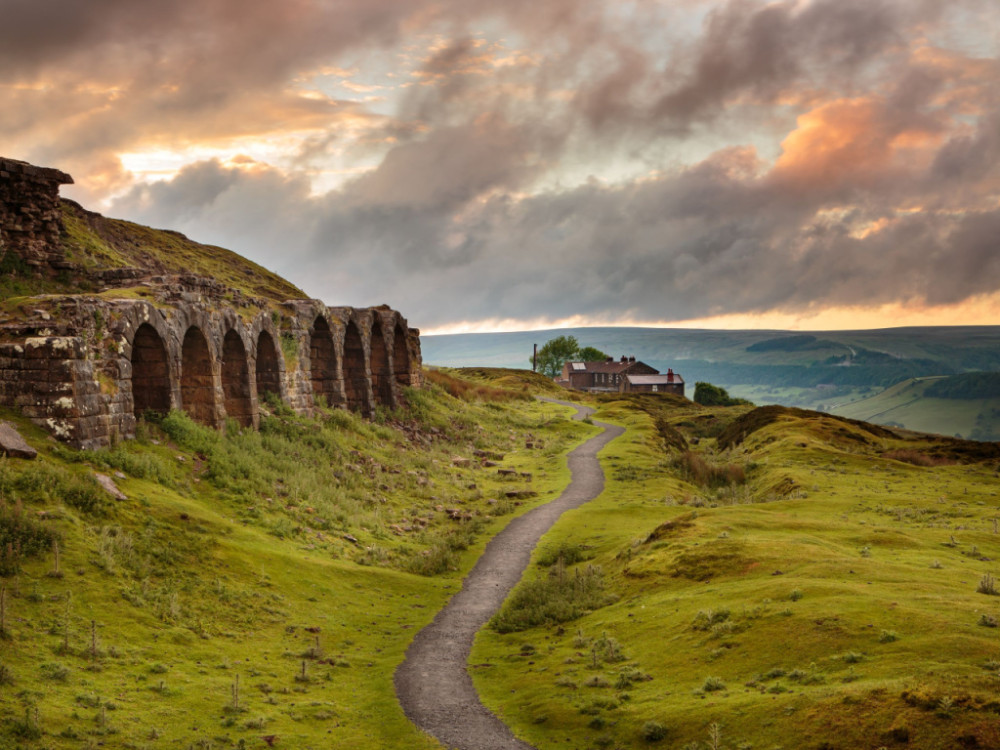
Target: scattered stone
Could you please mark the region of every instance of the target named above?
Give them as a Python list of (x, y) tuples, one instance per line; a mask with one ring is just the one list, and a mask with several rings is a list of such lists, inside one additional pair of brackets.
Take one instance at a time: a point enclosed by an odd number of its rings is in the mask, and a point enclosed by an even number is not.
[(471, 463), (470, 459), (463, 457), (455, 456), (451, 458), (452, 465), (461, 468), (469, 467)]
[(482, 462), (482, 466), (486, 468), (490, 468), (498, 466), (498, 463), (495, 462), (491, 460), (485, 460), (483, 461)]
[(127, 475), (124, 473), (120, 471), (115, 471), (113, 475), (115, 478), (120, 479), (122, 480), (127, 479)]
[(520, 471), (519, 476), (528, 480), (528, 481), (532, 481), (533, 477), (532, 473), (530, 472), (521, 472)]
[(7, 422), (0, 422), (0, 448), (7, 456), (12, 457), (26, 459), (34, 459), (37, 455), (37, 451), (33, 448), (22, 438), (13, 425)]
[(512, 469), (500, 468), (497, 472), (499, 476), (508, 477), (513, 477), (517, 476), (517, 471)]
[(126, 495), (119, 489), (112, 478), (104, 474), (98, 473), (95, 472), (94, 476), (103, 489), (116, 500), (123, 501), (128, 499)]
[(505, 497), (512, 499), (526, 499), (536, 497), (538, 493), (534, 491), (526, 490), (514, 490), (505, 492)]
[(359, 540), (351, 534), (344, 534), (342, 538), (353, 544), (358, 544)]

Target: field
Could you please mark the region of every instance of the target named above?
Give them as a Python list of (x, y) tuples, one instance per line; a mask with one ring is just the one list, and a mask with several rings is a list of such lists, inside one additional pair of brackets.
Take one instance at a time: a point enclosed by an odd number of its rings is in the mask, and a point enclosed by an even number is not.
[[(140, 440), (89, 454), (67, 450), (8, 413), (41, 454), (35, 462), (1, 460), (0, 748), (433, 748), (439, 745), (409, 725), (396, 702), (391, 678), (410, 640), (454, 592), (489, 538), (517, 513), (556, 496), (568, 480), (564, 455), (599, 427), (568, 420), (568, 408), (533, 401), (533, 394), (554, 393), (552, 384), (522, 371), (430, 371), (427, 390), (407, 392), (408, 407), (368, 422), (341, 410), (304, 420), (273, 404), (260, 432), (204, 429), (178, 413), (144, 426)], [(671, 396), (594, 399), (595, 419), (624, 425), (627, 433), (604, 450), (605, 493), (560, 520), (535, 552), (532, 565), (500, 617), (479, 635), (469, 667), (484, 701), (539, 750), (554, 748), (812, 749), (1000, 747), (1000, 587), (1000, 445), (904, 434), (815, 412), (775, 407), (706, 408)], [(115, 479), (128, 498), (114, 502), (93, 480), (95, 470)]]

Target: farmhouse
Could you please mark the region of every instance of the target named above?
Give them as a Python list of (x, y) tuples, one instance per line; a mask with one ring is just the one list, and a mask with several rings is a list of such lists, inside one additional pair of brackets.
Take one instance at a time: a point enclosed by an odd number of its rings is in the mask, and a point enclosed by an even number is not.
[(624, 393), (634, 392), (672, 393), (677, 395), (684, 396), (684, 382), (682, 377), (668, 368), (668, 372), (664, 374), (634, 374), (628, 373), (621, 379), (619, 391)]
[(618, 392), (623, 377), (627, 374), (639, 374), (654, 375), (659, 374), (657, 370), (631, 356), (623, 356), (617, 361), (610, 357), (606, 360), (586, 362), (574, 361), (566, 363), (560, 376), (555, 379), (557, 383), (571, 389), (593, 392)]

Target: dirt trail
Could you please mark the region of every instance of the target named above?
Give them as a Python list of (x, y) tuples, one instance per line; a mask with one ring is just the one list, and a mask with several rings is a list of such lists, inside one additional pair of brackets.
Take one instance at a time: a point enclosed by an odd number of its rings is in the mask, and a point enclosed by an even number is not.
[[(412, 722), (450, 748), (461, 750), (533, 750), (531, 746), (515, 737), (507, 726), (481, 704), (466, 667), (475, 634), (499, 608), (528, 565), (533, 550), (541, 537), (565, 511), (579, 506), (594, 498), (603, 490), (604, 476), (596, 456), (598, 451), (625, 431), (621, 427), (597, 422), (605, 431), (575, 449), (567, 456), (572, 481), (558, 498), (515, 519), (488, 544), (482, 556), (464, 581), (462, 588), (437, 615), (433, 622), (417, 634), (395, 676), (396, 693), (405, 713)], [(551, 399), (544, 400), (577, 408), (575, 419), (583, 419), (593, 413), (593, 409)]]

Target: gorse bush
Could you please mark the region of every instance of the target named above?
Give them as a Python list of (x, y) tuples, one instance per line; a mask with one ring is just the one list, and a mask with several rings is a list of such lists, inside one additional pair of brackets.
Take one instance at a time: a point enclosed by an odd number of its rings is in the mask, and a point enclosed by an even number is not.
[(562, 564), (557, 564), (550, 569), (547, 576), (523, 583), (517, 588), (501, 610), (491, 621), (491, 627), (499, 633), (517, 632), (545, 624), (567, 622), (613, 602), (615, 598), (607, 592), (601, 567), (590, 565), (570, 571)]

